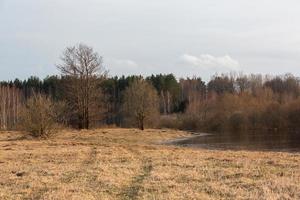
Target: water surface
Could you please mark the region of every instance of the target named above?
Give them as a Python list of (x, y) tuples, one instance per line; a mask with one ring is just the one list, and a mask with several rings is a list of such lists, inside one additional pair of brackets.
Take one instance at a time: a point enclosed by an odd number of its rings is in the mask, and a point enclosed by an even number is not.
[(273, 133), (269, 132), (253, 132), (249, 133), (237, 133), (207, 134), (201, 134), (189, 138), (177, 140), (172, 143), (174, 144), (192, 147), (198, 147), (211, 149), (232, 150), (242, 150), (265, 151), (273, 151), (296, 152), (300, 152), (300, 133), (281, 133), (277, 132)]

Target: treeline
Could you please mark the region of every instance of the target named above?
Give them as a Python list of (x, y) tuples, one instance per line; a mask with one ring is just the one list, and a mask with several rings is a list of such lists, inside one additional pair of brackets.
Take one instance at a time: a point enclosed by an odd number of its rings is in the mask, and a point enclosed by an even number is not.
[[(122, 107), (124, 100), (124, 91), (135, 81), (140, 80), (144, 80), (150, 83), (156, 90), (159, 97), (159, 109), (161, 114), (166, 115), (177, 113), (184, 112), (187, 104), (187, 99), (184, 98), (188, 92), (188, 88), (191, 81), (196, 81), (196, 79), (179, 80), (181, 81), (179, 83), (173, 74), (164, 75), (160, 74), (161, 75), (153, 75), (145, 78), (141, 76), (135, 76), (107, 77), (98, 81), (99, 90), (97, 91), (101, 97), (99, 100), (102, 105), (101, 109), (102, 115), (101, 120), (98, 121), (98, 125), (104, 124), (121, 126), (124, 119), (122, 111)], [(6, 82), (2, 81), (0, 85), (7, 90), (17, 89), (22, 97), (21, 99), (23, 103), (35, 93), (40, 93), (50, 97), (55, 101), (65, 101), (69, 97), (68, 91), (70, 86), (68, 85), (73, 83), (68, 81), (68, 77), (60, 76), (49, 76), (42, 80), (33, 76), (25, 80), (21, 81), (18, 79)], [(182, 88), (185, 88), (185, 94), (182, 93)], [(202, 84), (203, 82), (199, 79), (197, 79)]]
[[(215, 75), (207, 84), (200, 78), (189, 78), (177, 80), (172, 74), (164, 75), (160, 74), (147, 77), (135, 76), (109, 77), (99, 83), (101, 95), (102, 112), (97, 125), (105, 124), (123, 126), (124, 118), (122, 111), (122, 106), (124, 101), (123, 96), (125, 89), (136, 80), (144, 80), (148, 82), (155, 88), (158, 95), (159, 103), (159, 111), (162, 116), (161, 123), (162, 126), (184, 129), (194, 129), (212, 131), (235, 130), (246, 130), (264, 129), (268, 130), (283, 129), (298, 130), (300, 125), (300, 92), (299, 79), (289, 74), (281, 76), (273, 77), (258, 75)], [(41, 81), (38, 77), (31, 77), (23, 81), (18, 80), (7, 82), (1, 82), (1, 88), (0, 92), (1, 100), (1, 129), (13, 127), (17, 120), (17, 115), (20, 105), (35, 92), (41, 93), (51, 97), (55, 101), (63, 101), (68, 97), (65, 84), (67, 78), (56, 76), (50, 76)]]
[[(81, 129), (86, 129), (106, 125), (123, 126), (153, 127), (160, 127), (219, 132), (220, 131), (263, 130), (291, 130), (296, 131), (300, 130), (300, 83), (298, 78), (290, 74), (275, 77), (269, 76), (235, 74), (215, 75), (206, 83), (199, 77), (177, 79), (173, 74), (162, 74), (145, 77), (139, 76), (133, 76), (109, 77), (107, 73), (102, 66), (102, 58), (90, 47), (80, 44), (81, 45), (66, 48), (61, 57), (61, 64), (56, 67), (62, 72), (59, 76), (49, 76), (42, 80), (37, 77), (31, 77), (22, 81), (18, 79), (12, 81), (0, 82), (0, 129), (16, 129), (20, 121), (27, 121), (32, 118), (36, 118), (37, 124), (40, 116), (33, 116), (22, 119), (22, 110), (26, 110), (27, 116), (32, 115), (39, 112), (30, 112), (35, 107), (47, 111), (57, 123)], [(51, 109), (43, 108), (44, 104), (53, 105)]]
[(274, 131), (278, 130), (293, 131), (300, 131), (300, 116), (299, 79), (289, 74), (286, 75), (273, 77), (258, 75), (230, 75), (214, 76), (206, 86), (207, 90), (206, 97), (200, 101), (196, 100), (189, 101), (187, 108), (184, 114), (175, 120), (179, 128), (203, 130), (213, 132), (228, 131), (267, 130)]

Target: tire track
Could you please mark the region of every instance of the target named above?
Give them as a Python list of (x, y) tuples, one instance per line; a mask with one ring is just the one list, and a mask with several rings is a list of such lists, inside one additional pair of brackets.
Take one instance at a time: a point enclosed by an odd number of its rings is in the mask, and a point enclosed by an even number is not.
[(129, 186), (123, 189), (121, 193), (120, 192), (121, 199), (128, 200), (134, 200), (138, 199), (138, 195), (139, 191), (143, 188), (143, 183), (145, 179), (151, 175), (151, 172), (153, 168), (152, 161), (150, 158), (144, 158), (142, 162), (144, 164), (141, 169), (141, 171), (137, 176), (133, 177), (133, 178)]

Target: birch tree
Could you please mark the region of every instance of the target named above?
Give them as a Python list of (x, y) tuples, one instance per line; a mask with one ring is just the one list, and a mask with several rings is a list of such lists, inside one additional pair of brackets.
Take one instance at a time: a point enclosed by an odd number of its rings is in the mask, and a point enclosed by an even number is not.
[(22, 100), (22, 92), (17, 88), (13, 86), (5, 85), (0, 85), (0, 129), (4, 130), (16, 128), (16, 125), (18, 121), (19, 117), (19, 112)]

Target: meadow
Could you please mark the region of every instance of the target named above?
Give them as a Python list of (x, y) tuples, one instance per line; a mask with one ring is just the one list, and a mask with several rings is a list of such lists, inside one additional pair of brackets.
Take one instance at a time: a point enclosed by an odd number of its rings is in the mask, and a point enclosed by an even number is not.
[(228, 151), (188, 148), (162, 144), (162, 142), (178, 138), (191, 136), (188, 132), (171, 130), (157, 130), (151, 129), (143, 131), (135, 129), (97, 129), (80, 131), (72, 130), (61, 131), (47, 140), (39, 139), (34, 139), (19, 132), (0, 132), (0, 199), (70, 199), (204, 199), (300, 199), (300, 153), (261, 152), (257, 151)]

